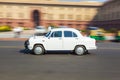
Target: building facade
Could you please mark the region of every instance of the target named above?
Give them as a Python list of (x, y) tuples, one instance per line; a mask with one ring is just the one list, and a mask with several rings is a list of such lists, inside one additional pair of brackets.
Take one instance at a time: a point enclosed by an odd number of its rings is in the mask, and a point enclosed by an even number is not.
[(93, 23), (97, 26), (102, 27), (106, 29), (117, 28), (115, 29), (120, 29), (120, 0), (109, 0), (109, 1), (104, 3), (101, 7), (102, 8), (99, 8), (98, 12), (94, 19), (98, 20), (97, 21), (96, 23)]
[(4, 0), (6, 1), (0, 0), (0, 25), (9, 25), (13, 27), (18, 25), (28, 27), (34, 28), (36, 26), (41, 25), (47, 27), (52, 25), (53, 26), (65, 26), (72, 27), (80, 29), (84, 29), (88, 26), (92, 26), (97, 24), (93, 24), (93, 22), (96, 21), (95, 17), (98, 12), (99, 9), (102, 5), (102, 3), (94, 2), (66, 2), (58, 0)]

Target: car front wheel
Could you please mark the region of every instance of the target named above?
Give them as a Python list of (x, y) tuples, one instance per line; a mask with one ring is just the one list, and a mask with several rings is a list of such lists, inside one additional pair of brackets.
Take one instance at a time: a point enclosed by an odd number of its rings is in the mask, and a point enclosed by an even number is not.
[(44, 54), (45, 51), (42, 45), (35, 45), (33, 51), (34, 54), (36, 55), (40, 55)]
[(74, 53), (77, 55), (84, 55), (86, 50), (84, 46), (76, 46), (74, 50)]

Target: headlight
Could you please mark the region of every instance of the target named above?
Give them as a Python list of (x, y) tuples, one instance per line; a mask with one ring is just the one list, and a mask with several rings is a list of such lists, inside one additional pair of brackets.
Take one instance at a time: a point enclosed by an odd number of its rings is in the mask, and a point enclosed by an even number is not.
[(30, 40), (26, 40), (24, 44), (24, 46), (27, 50), (28, 49), (29, 41)]
[(29, 45), (29, 40), (26, 40), (24, 44), (27, 45)]

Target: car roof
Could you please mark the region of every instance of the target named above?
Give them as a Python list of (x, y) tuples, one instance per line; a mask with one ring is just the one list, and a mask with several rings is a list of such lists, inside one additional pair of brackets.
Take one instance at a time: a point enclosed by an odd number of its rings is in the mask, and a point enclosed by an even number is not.
[(77, 34), (79, 35), (77, 36), (82, 36), (80, 33), (80, 31), (74, 28), (55, 28), (50, 30), (52, 31), (50, 32), (57, 31), (71, 31), (76, 33)]
[(55, 28), (50, 31), (56, 31), (60, 30), (63, 31), (67, 30), (72, 31), (76, 31), (74, 32), (79, 31), (73, 28)]

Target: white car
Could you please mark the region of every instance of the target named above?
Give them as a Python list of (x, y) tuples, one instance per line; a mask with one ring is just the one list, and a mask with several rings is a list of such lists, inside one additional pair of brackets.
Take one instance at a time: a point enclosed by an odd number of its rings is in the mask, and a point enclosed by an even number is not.
[(35, 36), (31, 37), (26, 41), (25, 42), (25, 48), (26, 48), (30, 50), (34, 52), (33, 53), (37, 55), (41, 55), (48, 51), (73, 51), (75, 54), (80, 55), (86, 54), (89, 51), (87, 50), (92, 50), (97, 49), (96, 44), (96, 43), (95, 39), (89, 38), (90, 37), (85, 37), (81, 35), (80, 31), (77, 30), (72, 28), (56, 28), (54, 29), (53, 29), (44, 36)]

